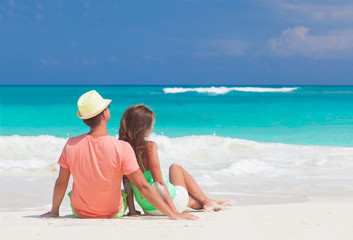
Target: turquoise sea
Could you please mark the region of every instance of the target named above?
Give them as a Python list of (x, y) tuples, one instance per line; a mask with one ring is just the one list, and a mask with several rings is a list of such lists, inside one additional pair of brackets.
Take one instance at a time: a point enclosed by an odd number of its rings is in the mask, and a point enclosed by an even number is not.
[(7, 136), (15, 135), (24, 136), (52, 135), (58, 137), (74, 136), (87, 131), (87, 128), (76, 115), (77, 108), (76, 103), (80, 95), (94, 88), (105, 98), (112, 99), (111, 110), (111, 121), (109, 125), (109, 134), (117, 135), (121, 116), (124, 110), (130, 105), (142, 103), (151, 106), (156, 115), (155, 134), (176, 137), (196, 135), (212, 135), (258, 141), (306, 145), (335, 146), (353, 147), (353, 86), (295, 86), (291, 87), (275, 86), (238, 87), (234, 86), (213, 87), (205, 86), (179, 86), (175, 87), (167, 86), (1, 86), (0, 91), (0, 136)]
[[(142, 103), (151, 106), (156, 115), (155, 127), (150, 138), (157, 143), (162, 170), (167, 176), (169, 164), (176, 163), (181, 164), (191, 173), (206, 192), (214, 195), (231, 196), (238, 200), (241, 196), (290, 199), (298, 198), (302, 200), (312, 192), (326, 195), (333, 194), (353, 194), (353, 104), (353, 86), (0, 86), (0, 177), (4, 183), (22, 183), (5, 176), (29, 176), (41, 179), (49, 175), (55, 177), (58, 169), (57, 161), (67, 138), (88, 132), (88, 129), (76, 115), (77, 109), (76, 103), (80, 95), (95, 88), (104, 98), (112, 99), (111, 108), (111, 120), (108, 125), (109, 134), (118, 137), (120, 119), (125, 109), (131, 105)], [(27, 193), (34, 197), (42, 191), (43, 186), (37, 192), (30, 187)], [(48, 193), (53, 184), (47, 184)]]

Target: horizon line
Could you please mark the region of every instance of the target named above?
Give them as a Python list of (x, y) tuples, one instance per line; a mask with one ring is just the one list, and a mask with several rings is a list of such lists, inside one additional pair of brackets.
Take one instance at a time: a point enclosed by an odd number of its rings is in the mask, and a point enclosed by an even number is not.
[(86, 86), (84, 87), (95, 86), (100, 86), (104, 87), (113, 86), (132, 87), (151, 86), (206, 86), (210, 87), (215, 86), (215, 87), (228, 86), (241, 86), (245, 87), (245, 86), (249, 87), (256, 86), (353, 86), (353, 84), (282, 84), (284, 85), (276, 84), (251, 84), (247, 85), (243, 84), (193, 84), (0, 84), (0, 87), (17, 87), (15, 86), (22, 87), (38, 87), (42, 86), (49, 87), (65, 87), (69, 86), (73, 87)]

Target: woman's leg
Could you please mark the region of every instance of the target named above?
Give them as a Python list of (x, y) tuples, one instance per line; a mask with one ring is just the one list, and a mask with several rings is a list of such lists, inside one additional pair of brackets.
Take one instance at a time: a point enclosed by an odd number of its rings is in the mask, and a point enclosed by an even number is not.
[(203, 204), (191, 195), (190, 194), (189, 192), (189, 196), (188, 207), (189, 207), (193, 209), (200, 210), (198, 209), (203, 209)]
[(172, 164), (169, 169), (169, 178), (171, 183), (176, 186), (182, 186), (188, 191), (189, 195), (189, 200), (188, 207), (195, 209), (199, 209), (212, 210), (216, 211), (222, 209), (222, 207), (212, 200), (207, 197), (201, 189), (194, 179), (184, 168), (177, 164)]

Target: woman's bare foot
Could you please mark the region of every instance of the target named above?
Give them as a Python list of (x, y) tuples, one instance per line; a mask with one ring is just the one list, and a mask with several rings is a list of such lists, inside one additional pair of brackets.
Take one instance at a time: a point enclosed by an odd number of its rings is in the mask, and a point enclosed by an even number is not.
[(224, 210), (224, 207), (216, 202), (212, 200), (208, 203), (203, 205), (203, 211), (211, 212), (212, 211), (217, 211)]
[(236, 201), (232, 200), (217, 200), (213, 199), (210, 201), (213, 201), (220, 205), (225, 207), (227, 206), (231, 206), (235, 204), (236, 203), (237, 203)]

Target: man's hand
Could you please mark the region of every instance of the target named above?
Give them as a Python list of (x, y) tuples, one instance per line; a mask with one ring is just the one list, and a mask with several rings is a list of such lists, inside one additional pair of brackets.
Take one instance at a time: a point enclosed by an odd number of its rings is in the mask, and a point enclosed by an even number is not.
[(44, 214), (40, 215), (40, 217), (51, 217), (49, 218), (59, 217), (59, 212), (50, 212), (52, 211), (48, 212)]
[(174, 215), (176, 216), (171, 217), (171, 219), (178, 220), (197, 220), (200, 218), (196, 216), (189, 213), (178, 213), (176, 214)]

